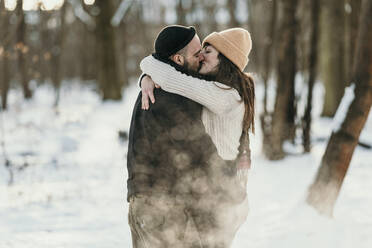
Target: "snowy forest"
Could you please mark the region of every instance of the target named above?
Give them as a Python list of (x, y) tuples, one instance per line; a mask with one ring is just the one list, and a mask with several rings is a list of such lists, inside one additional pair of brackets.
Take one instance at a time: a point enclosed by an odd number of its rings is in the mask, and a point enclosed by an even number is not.
[(372, 0), (76, 0), (0, 0), (0, 247), (132, 247), (127, 215), (126, 188), (127, 173), (126, 162), (129, 129), (134, 103), (140, 90), (137, 80), (141, 74), (139, 62), (154, 51), (154, 39), (164, 26), (174, 24), (194, 26), (201, 40), (211, 33), (233, 27), (243, 27), (250, 32), (253, 44), (246, 71), (254, 76), (256, 91), (256, 133), (250, 136), (252, 166), (250, 170), (248, 182), (249, 216), (235, 237), (233, 247), (329, 248), (372, 247), (372, 118), (369, 114), (372, 102)]

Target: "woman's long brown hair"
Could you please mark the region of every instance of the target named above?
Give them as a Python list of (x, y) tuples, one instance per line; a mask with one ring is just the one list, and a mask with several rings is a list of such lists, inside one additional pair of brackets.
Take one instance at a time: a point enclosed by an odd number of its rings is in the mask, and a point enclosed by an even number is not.
[(249, 144), (247, 144), (249, 138), (248, 134), (250, 129), (254, 134), (255, 130), (255, 123), (254, 119), (255, 113), (255, 88), (253, 78), (248, 74), (243, 72), (234, 64), (221, 53), (220, 52), (218, 56), (219, 62), (218, 68), (216, 72), (215, 79), (216, 81), (224, 84), (233, 88), (237, 90), (241, 97), (244, 102), (245, 107), (245, 111), (243, 121), (243, 130), (242, 135), (240, 139), (240, 143), (239, 152), (249, 151)]

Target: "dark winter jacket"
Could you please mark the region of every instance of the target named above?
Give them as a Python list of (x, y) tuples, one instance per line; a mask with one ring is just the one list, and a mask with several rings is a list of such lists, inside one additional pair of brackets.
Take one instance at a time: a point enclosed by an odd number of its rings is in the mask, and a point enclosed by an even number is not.
[(209, 137), (206, 133), (200, 117), (202, 106), (184, 97), (166, 92), (160, 89), (155, 89), (154, 94), (156, 101), (147, 111), (141, 109), (141, 100), (142, 94), (140, 93), (135, 104), (130, 127), (128, 154), (127, 158), (128, 178), (127, 184), (128, 188), (128, 200), (131, 195), (139, 193), (152, 193), (157, 192), (173, 194), (189, 193), (190, 189), (187, 182), (190, 178), (192, 171), (197, 167), (203, 166), (215, 149), (214, 145)]
[(138, 95), (133, 111), (129, 135), (127, 162), (128, 175), (127, 186), (128, 191), (127, 200), (133, 195), (140, 194), (151, 194), (158, 193), (176, 195), (192, 195), (196, 197), (211, 190), (210, 183), (218, 184), (219, 177), (210, 168), (219, 168), (227, 175), (233, 175), (235, 167), (223, 160), (217, 155), (217, 150), (210, 137), (205, 131), (201, 118), (202, 106), (185, 97), (167, 92), (161, 89), (155, 89), (154, 94), (156, 100), (154, 105), (150, 103), (149, 110), (141, 110), (141, 103), (142, 93)]

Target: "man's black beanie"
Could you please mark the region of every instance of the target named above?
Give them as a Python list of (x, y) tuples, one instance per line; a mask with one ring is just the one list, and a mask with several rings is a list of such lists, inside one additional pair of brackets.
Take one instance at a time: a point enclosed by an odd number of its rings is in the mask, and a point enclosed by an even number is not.
[(195, 31), (194, 27), (187, 27), (179, 25), (172, 25), (166, 27), (160, 31), (155, 41), (155, 53), (162, 58), (166, 59), (167, 58), (183, 48), (192, 40), (195, 35), (196, 31)]

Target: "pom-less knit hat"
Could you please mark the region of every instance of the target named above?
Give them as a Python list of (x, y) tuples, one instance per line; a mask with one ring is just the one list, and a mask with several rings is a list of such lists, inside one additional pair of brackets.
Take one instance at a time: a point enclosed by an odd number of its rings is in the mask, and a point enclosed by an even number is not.
[(157, 37), (155, 41), (155, 53), (163, 58), (167, 58), (183, 48), (192, 40), (196, 33), (195, 29), (192, 27), (187, 27), (179, 25), (173, 25), (165, 27), (161, 30)]
[(249, 60), (248, 57), (252, 47), (252, 43), (250, 33), (246, 30), (242, 28), (232, 28), (219, 32), (214, 32), (209, 35), (204, 39), (203, 44), (208, 43), (214, 47), (232, 62), (242, 71), (243, 71)]

